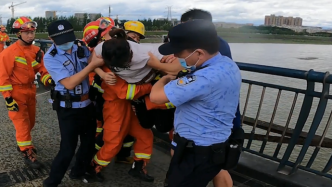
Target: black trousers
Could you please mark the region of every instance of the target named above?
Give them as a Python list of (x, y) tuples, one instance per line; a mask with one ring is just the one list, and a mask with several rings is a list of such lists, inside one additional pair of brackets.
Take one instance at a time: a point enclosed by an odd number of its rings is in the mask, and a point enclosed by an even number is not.
[[(206, 187), (211, 180), (220, 172), (224, 164), (220, 164), (218, 165), (213, 163), (212, 158), (213, 155), (204, 155), (196, 154), (193, 152), (185, 152), (180, 162), (178, 164), (172, 157), (169, 169), (167, 173), (168, 187)], [(175, 153), (177, 150), (175, 148)]]
[(77, 148), (78, 137), (80, 137), (80, 146), (76, 154), (76, 161), (74, 166), (70, 172), (76, 175), (83, 175), (88, 168), (91, 162), (93, 155), (94, 151), (95, 137), (96, 125), (95, 110), (93, 104), (92, 104), (84, 108), (73, 109), (68, 109), (60, 107), (57, 111), (61, 136), (60, 149), (52, 164), (50, 174), (48, 178), (43, 182), (49, 186), (56, 186), (60, 184), (69, 166), (72, 159), (75, 154), (76, 146)]

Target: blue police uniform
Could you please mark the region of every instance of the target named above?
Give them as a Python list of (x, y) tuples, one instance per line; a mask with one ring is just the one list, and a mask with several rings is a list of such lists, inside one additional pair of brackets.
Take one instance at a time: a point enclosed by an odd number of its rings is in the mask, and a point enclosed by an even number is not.
[[(169, 34), (170, 42), (159, 47), (159, 52), (164, 55), (175, 54), (180, 56), (185, 50), (194, 49), (205, 49), (205, 52), (215, 51), (215, 55), (206, 61), (193, 71), (186, 75), (178, 79), (171, 81), (164, 86), (164, 92), (169, 101), (176, 107), (174, 122), (174, 128), (175, 134), (172, 144), (176, 146), (165, 181), (169, 187), (201, 187), (206, 186), (221, 169), (228, 169), (227, 164), (231, 154), (228, 154), (229, 150), (229, 144), (233, 139), (232, 128), (233, 130), (233, 121), (238, 110), (241, 82), (241, 76), (239, 68), (230, 58), (219, 53), (217, 53), (220, 42), (215, 27), (212, 22), (203, 20), (193, 20), (173, 27)], [(194, 58), (190, 55), (185, 58)]]
[[(179, 135), (195, 142), (195, 145), (202, 146), (208, 146), (226, 141), (230, 135), (239, 99), (241, 83), (241, 77), (239, 69), (235, 63), (228, 58), (219, 54), (207, 61), (201, 66), (203, 68), (195, 72), (177, 80), (172, 81), (165, 86), (165, 93), (170, 102), (172, 102), (176, 107), (174, 123), (174, 129)], [(176, 142), (172, 142), (173, 146)]]
[[(93, 104), (89, 98), (89, 86), (88, 73), (85, 79), (72, 90), (67, 89), (61, 84), (61, 80), (68, 78), (83, 70), (87, 66), (87, 62), (90, 55), (88, 48), (84, 46), (78, 46), (78, 44), (73, 44), (76, 38), (71, 24), (65, 20), (59, 20), (50, 24), (48, 27), (49, 36), (53, 39), (54, 43), (44, 56), (44, 66), (53, 77), (55, 86), (51, 93), (51, 97), (53, 101), (53, 108), (57, 113), (59, 123), (61, 139), (60, 149), (53, 161), (49, 177), (43, 183), (43, 187), (54, 187), (60, 184), (74, 156), (79, 136), (81, 144), (76, 154), (76, 160), (74, 166), (71, 170), (69, 177), (72, 179), (79, 179), (86, 178), (86, 172), (90, 171), (90, 165), (94, 152), (95, 135), (96, 125), (96, 118)], [(71, 50), (64, 51), (62, 48)]]
[[(50, 53), (55, 47), (54, 43), (46, 54), (44, 58), (45, 64), (46, 69), (49, 71), (50, 75), (54, 76), (53, 80), (56, 82), (55, 90), (60, 92), (61, 95), (65, 95), (66, 92), (69, 91), (70, 95), (75, 96), (74, 90), (67, 90), (59, 81), (63, 79), (71, 76), (81, 71), (87, 65), (87, 61), (90, 55), (90, 51), (85, 47), (85, 57), (80, 59), (76, 55), (78, 47), (77, 45), (73, 45), (71, 54), (66, 54), (66, 52), (60, 49), (57, 49), (57, 53), (53, 57)], [(72, 102), (72, 108), (83, 108), (88, 106), (92, 102), (88, 99), (80, 102)], [(88, 94), (89, 90), (89, 81), (88, 76), (82, 83), (82, 95)], [(61, 100), (60, 105), (61, 107), (65, 107), (65, 102)]]

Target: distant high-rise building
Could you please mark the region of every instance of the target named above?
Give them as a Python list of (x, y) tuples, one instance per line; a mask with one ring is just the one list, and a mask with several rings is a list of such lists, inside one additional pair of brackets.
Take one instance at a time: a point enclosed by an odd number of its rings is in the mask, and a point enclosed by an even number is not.
[(80, 19), (84, 19), (84, 17), (86, 13), (75, 13), (74, 16), (75, 18)]
[(302, 18), (298, 17), (295, 18), (291, 17), (276, 16), (273, 14), (269, 15), (271, 16), (265, 16), (264, 26), (281, 26), (285, 25), (290, 26), (302, 26)]
[(92, 21), (96, 20), (102, 15), (99, 13), (75, 13), (74, 16), (78, 19), (84, 19), (86, 15), (86, 18), (91, 20)]
[(100, 16), (102, 14), (98, 13), (90, 13), (89, 12), (88, 17), (91, 21), (97, 20)]
[(55, 18), (56, 16), (56, 11), (45, 11), (45, 18)]

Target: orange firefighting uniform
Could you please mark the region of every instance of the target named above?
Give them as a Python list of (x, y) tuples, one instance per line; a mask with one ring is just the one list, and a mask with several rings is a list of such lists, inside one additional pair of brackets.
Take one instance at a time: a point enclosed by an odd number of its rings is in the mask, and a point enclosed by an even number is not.
[(9, 40), (9, 36), (5, 33), (0, 31), (0, 53), (4, 50), (5, 42)]
[(35, 124), (36, 102), (36, 87), (34, 83), (36, 73), (39, 72), (41, 75), (41, 82), (46, 85), (49, 78), (51, 78), (44, 66), (42, 59), (40, 63), (35, 60), (37, 52), (39, 51), (39, 47), (33, 45), (27, 46), (21, 46), (18, 40), (16, 42), (4, 50), (0, 55), (0, 90), (4, 98), (11, 97), (17, 102), (20, 111), (9, 111), (8, 114), (14, 125), (16, 130), (16, 139), (21, 151), (32, 147), (31, 135), (30, 133)]
[[(102, 85), (104, 92), (103, 97), (105, 100), (103, 112), (104, 124), (103, 128), (104, 134), (103, 138), (104, 144), (95, 156), (94, 158), (94, 162), (102, 166), (107, 166), (111, 160), (119, 151), (121, 149), (123, 140), (126, 136), (128, 134), (132, 136), (136, 139), (134, 146), (135, 160), (149, 160), (152, 154), (153, 142), (153, 132), (149, 129), (144, 129), (140, 124), (132, 108), (131, 101), (150, 93), (152, 86), (151, 84), (135, 85), (133, 86), (117, 76), (116, 75), (117, 81), (114, 86), (107, 85), (103, 80)], [(103, 68), (105, 72), (109, 72), (109, 68)]]

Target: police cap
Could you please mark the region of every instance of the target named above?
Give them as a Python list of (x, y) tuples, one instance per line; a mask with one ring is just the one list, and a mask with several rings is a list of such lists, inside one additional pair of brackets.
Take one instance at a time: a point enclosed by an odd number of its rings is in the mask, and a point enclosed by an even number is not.
[(76, 35), (75, 37), (73, 26), (66, 20), (57, 20), (59, 21), (52, 22), (48, 27), (48, 31), (49, 37), (53, 40), (56, 45), (61, 45), (68, 42), (72, 42), (76, 40)]
[(169, 42), (164, 44), (159, 47), (159, 52), (163, 55), (175, 54), (187, 49), (196, 49), (201, 48), (205, 46), (214, 44), (219, 41), (218, 37), (217, 32), (214, 25), (211, 21), (204, 20), (200, 20), (196, 19), (197, 20), (191, 20), (173, 27), (168, 34)]

